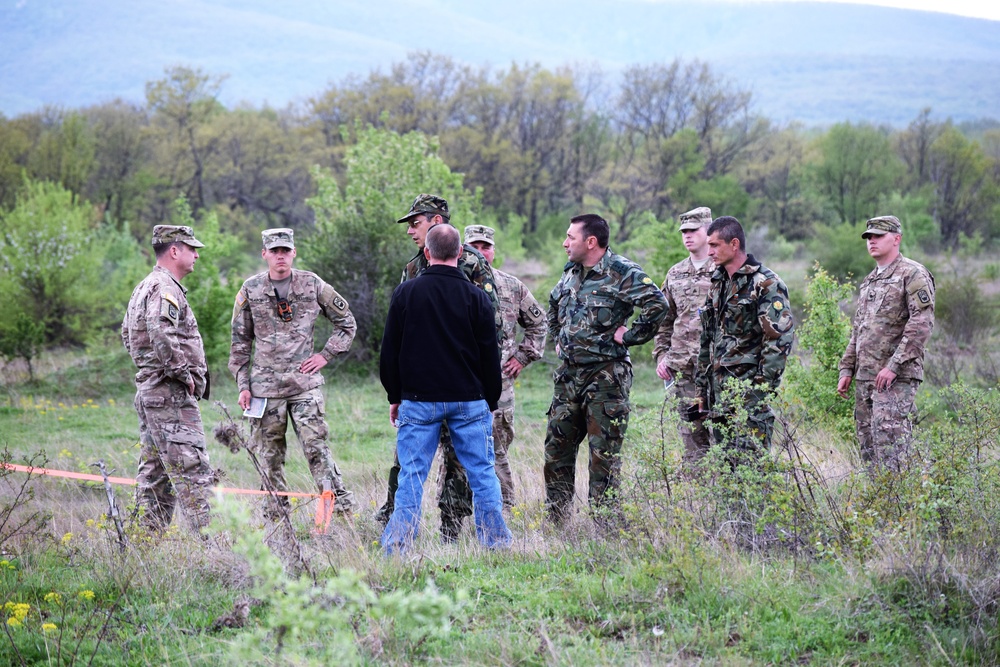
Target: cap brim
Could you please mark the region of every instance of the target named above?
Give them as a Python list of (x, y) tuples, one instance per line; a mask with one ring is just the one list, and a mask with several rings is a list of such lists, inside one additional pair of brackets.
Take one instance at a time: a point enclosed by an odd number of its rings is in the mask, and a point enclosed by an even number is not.
[(679, 226), (678, 231), (687, 231), (696, 230), (701, 228), (705, 225), (702, 223), (685, 223)]
[(184, 243), (192, 247), (201, 248), (205, 247), (205, 245), (199, 241), (195, 239), (188, 239), (181, 241)]
[(867, 240), (871, 236), (880, 236), (892, 233), (886, 230), (867, 230), (862, 233), (861, 237)]

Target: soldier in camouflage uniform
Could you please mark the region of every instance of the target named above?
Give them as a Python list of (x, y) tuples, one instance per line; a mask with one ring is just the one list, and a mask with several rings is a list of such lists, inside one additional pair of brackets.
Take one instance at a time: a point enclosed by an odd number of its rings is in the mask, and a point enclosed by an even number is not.
[(709, 434), (703, 419), (688, 420), (688, 407), (698, 399), (699, 393), (694, 378), (700, 346), (701, 324), (699, 310), (705, 304), (711, 285), (711, 277), (716, 267), (708, 256), (707, 227), (712, 221), (710, 208), (698, 207), (679, 216), (679, 230), (690, 256), (670, 268), (660, 289), (667, 299), (668, 310), (656, 334), (653, 355), (658, 376), (673, 387), (681, 417), (678, 428), (684, 447), (686, 461), (696, 461), (706, 453), (710, 445)]
[[(554, 341), (561, 364), (554, 372), (554, 396), (548, 412), (544, 472), (547, 511), (551, 520), (561, 524), (570, 514), (575, 490), (575, 470), (578, 447), (585, 437), (589, 438), (589, 502), (592, 508), (606, 506), (616, 515), (619, 510), (613, 495), (619, 484), (620, 454), (629, 416), (629, 396), (633, 373), (627, 348), (651, 340), (668, 308), (663, 294), (637, 264), (610, 250), (608, 222), (594, 213), (572, 217), (564, 244), (569, 260), (557, 285), (550, 293), (547, 317), (549, 335)], [(637, 307), (641, 311), (629, 329), (625, 325)]]
[[(457, 540), (464, 518), (472, 514), (472, 494), (464, 469), (459, 462), (452, 445), (450, 433), (445, 425), (441, 431), (441, 449), (445, 473), (439, 484), (441, 491), (439, 498), (442, 522), (441, 528), (442, 538), (445, 542), (453, 542)], [(416, 197), (410, 209), (397, 223), (406, 223), (406, 231), (418, 248), (416, 256), (404, 267), (401, 283), (419, 276), (428, 268), (429, 262), (423, 252), (425, 237), (430, 228), (437, 224), (449, 222), (450, 217), (447, 200), (435, 195), (421, 194)], [(492, 270), (482, 255), (469, 245), (465, 244), (457, 266), (471, 281), (484, 290), (495, 310), (499, 345), (503, 331), (500, 316), (500, 307)], [(390, 470), (387, 499), (375, 516), (376, 520), (384, 526), (392, 515), (400, 468), (398, 458), (394, 456), (394, 463)]]
[(158, 225), (153, 230), (152, 242), (157, 266), (133, 291), (121, 329), (123, 343), (138, 369), (136, 376), (137, 391), (134, 403), (138, 416), (141, 447), (137, 483), (137, 503), (144, 508), (143, 522), (150, 530), (161, 531), (169, 525), (178, 502), (191, 528), (197, 532), (210, 523), (209, 500), (216, 476), (209, 463), (198, 400), (209, 396), (209, 377), (203, 345), (195, 317), (190, 308), (180, 281), (193, 270), (202, 243), (195, 239), (192, 229), (186, 226)]
[(922, 379), (925, 347), (933, 329), (935, 289), (933, 277), (923, 265), (900, 255), (901, 225), (896, 216), (879, 216), (867, 221), (866, 230), (862, 235), (877, 266), (861, 283), (859, 299), (850, 339), (839, 365), (840, 375), (837, 392), (846, 399), (851, 382), (855, 379), (855, 420), (861, 455), (865, 461), (896, 467), (909, 441), (915, 394)]
[[(699, 404), (713, 424), (713, 441), (723, 444), (727, 449), (756, 453), (769, 448), (773, 431), (774, 415), (766, 401), (767, 396), (778, 389), (793, 339), (793, 322), (786, 288), (781, 279), (745, 251), (745, 236), (738, 220), (728, 215), (715, 220), (708, 228), (709, 255), (718, 267), (713, 275), (709, 298), (701, 310), (702, 329), (696, 381), (700, 394)], [(732, 406), (722, 405), (719, 400), (723, 390), (732, 379), (749, 381), (751, 385), (739, 403), (749, 415), (746, 433), (732, 423)], [(725, 432), (732, 426), (739, 434)]]
[[(325, 382), (320, 370), (333, 358), (349, 350), (356, 332), (356, 324), (347, 302), (329, 285), (313, 273), (291, 268), (296, 254), (292, 229), (279, 228), (262, 231), (262, 255), (269, 269), (246, 280), (237, 294), (232, 318), (229, 368), (237, 381), (239, 406), (247, 410), (253, 397), (266, 398), (265, 412), (261, 418), (251, 418), (251, 442), (269, 484), (275, 491), (287, 491), (284, 468), (287, 447), (286, 430), (290, 419), (319, 492), (328, 484), (335, 494), (335, 511), (350, 512), (355, 506), (353, 494), (347, 490), (326, 441), (328, 435), (322, 386)], [(320, 352), (313, 353), (315, 324), (320, 315), (333, 323), (333, 332)], [(269, 499), (266, 513), (272, 520), (281, 516), (282, 511)], [(278, 503), (287, 508), (288, 498), (280, 495)]]
[[(539, 305), (526, 286), (517, 278), (493, 267), (497, 294), (499, 298), (503, 325), (503, 343), (501, 348), (502, 382), (502, 392), (497, 409), (493, 413), (493, 430), (495, 454), (495, 470), (500, 481), (504, 510), (510, 510), (514, 504), (514, 484), (508, 458), (508, 449), (514, 438), (513, 420), (514, 414), (514, 381), (525, 367), (543, 355), (546, 332), (546, 319)], [(484, 225), (469, 225), (464, 230), (465, 243), (477, 249), (492, 266), (495, 254), (494, 240), (495, 230)], [(524, 331), (521, 343), (517, 344), (516, 331), (519, 325)]]

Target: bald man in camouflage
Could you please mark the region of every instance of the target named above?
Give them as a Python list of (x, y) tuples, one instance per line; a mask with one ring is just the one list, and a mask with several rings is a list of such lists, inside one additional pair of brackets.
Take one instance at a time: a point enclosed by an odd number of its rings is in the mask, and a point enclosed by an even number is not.
[(149, 530), (162, 531), (169, 527), (176, 505), (180, 505), (190, 527), (197, 532), (208, 525), (210, 519), (209, 500), (218, 478), (209, 463), (198, 400), (209, 396), (209, 377), (203, 344), (194, 315), (186, 299), (186, 290), (179, 282), (193, 270), (203, 244), (195, 238), (190, 226), (158, 225), (153, 228), (152, 244), (156, 260), (156, 268), (133, 290), (121, 328), (122, 342), (139, 370), (135, 376), (137, 391), (134, 403), (138, 416), (141, 448), (137, 478), (137, 503), (144, 511), (141, 521)]
[[(276, 491), (287, 491), (284, 469), (287, 450), (286, 432), (290, 420), (318, 490), (322, 492), (327, 483), (335, 494), (335, 512), (348, 513), (357, 506), (327, 445), (328, 427), (325, 418), (325, 401), (321, 387), (326, 382), (320, 370), (332, 360), (349, 351), (356, 332), (356, 323), (346, 300), (314, 273), (292, 268), (296, 253), (293, 229), (277, 228), (262, 231), (262, 255), (269, 269), (247, 279), (237, 293), (232, 319), (229, 366), (239, 389), (238, 404), (247, 410), (253, 397), (266, 398), (267, 404), (261, 418), (251, 418), (251, 441), (269, 485)], [(333, 325), (332, 333), (320, 351), (313, 352), (315, 323), (321, 316)], [(278, 496), (277, 504), (269, 498), (265, 514), (276, 520), (288, 506), (288, 497)]]
[(901, 224), (896, 216), (882, 216), (869, 219), (862, 237), (877, 266), (862, 282), (850, 340), (839, 365), (840, 373), (837, 392), (846, 399), (851, 383), (855, 379), (855, 415), (857, 436), (863, 461), (896, 467), (909, 442), (916, 393), (923, 376), (923, 363), (926, 346), (934, 325), (935, 289), (933, 276), (924, 266), (900, 254)]

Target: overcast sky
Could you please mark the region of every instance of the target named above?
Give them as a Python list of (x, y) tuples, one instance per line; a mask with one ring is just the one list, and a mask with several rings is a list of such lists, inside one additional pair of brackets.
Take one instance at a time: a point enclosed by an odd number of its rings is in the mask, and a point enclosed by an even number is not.
[[(1000, 1), (996, 0), (819, 0), (823, 1), (873, 5), (918, 10), (940, 12), (978, 18), (1000, 21)], [(765, 2), (769, 0), (731, 0), (739, 2)]]

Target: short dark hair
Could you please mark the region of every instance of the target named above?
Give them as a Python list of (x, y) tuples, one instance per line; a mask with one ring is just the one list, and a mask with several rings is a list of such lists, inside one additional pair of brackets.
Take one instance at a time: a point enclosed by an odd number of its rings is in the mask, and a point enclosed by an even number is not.
[(462, 247), (458, 230), (448, 223), (440, 223), (429, 228), (425, 240), (425, 246), (429, 251), (431, 258), (440, 261), (455, 259), (461, 255)]
[(175, 241), (173, 242), (153, 244), (154, 255), (157, 260), (164, 256), (171, 247), (180, 243)]
[(571, 218), (571, 224), (581, 224), (585, 240), (589, 236), (595, 237), (600, 248), (607, 248), (610, 234), (609, 230), (609, 226), (606, 220), (597, 214), (582, 214)]
[(739, 249), (746, 253), (746, 246), (745, 233), (739, 220), (731, 216), (721, 216), (713, 221), (708, 228), (707, 235), (717, 234), (722, 241), (729, 243), (733, 238), (738, 239), (740, 244)]

